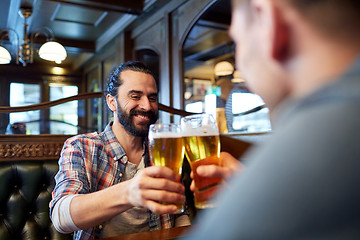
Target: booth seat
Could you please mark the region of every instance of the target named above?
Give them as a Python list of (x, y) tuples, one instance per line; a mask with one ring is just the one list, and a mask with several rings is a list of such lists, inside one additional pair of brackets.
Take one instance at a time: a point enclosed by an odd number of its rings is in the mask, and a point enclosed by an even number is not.
[[(36, 135), (32, 136), (24, 135), (2, 135), (0, 138), (0, 240), (5, 240), (12, 239), (16, 240), (63, 239), (72, 239), (72, 234), (61, 234), (57, 232), (53, 226), (49, 216), (49, 203), (51, 200), (51, 194), (55, 184), (54, 177), (58, 169), (58, 161), (63, 144), (66, 139), (70, 137), (66, 135)], [(249, 143), (230, 136), (221, 135), (220, 139), (222, 150), (232, 153), (232, 155), (238, 158), (252, 145)], [(183, 170), (187, 173), (187, 181), (183, 181), (187, 186), (187, 194), (188, 203), (192, 203), (192, 193), (188, 190), (191, 180), (189, 176), (190, 170), (189, 166)]]
[(49, 203), (51, 200), (51, 194), (55, 184), (54, 177), (58, 169), (58, 160), (63, 143), (68, 136), (39, 136), (13, 135), (13, 136), (0, 136), (0, 240), (6, 240), (10, 239), (14, 240), (31, 239), (37, 240), (44, 239), (72, 239), (72, 234), (59, 234), (53, 226), (49, 216)]

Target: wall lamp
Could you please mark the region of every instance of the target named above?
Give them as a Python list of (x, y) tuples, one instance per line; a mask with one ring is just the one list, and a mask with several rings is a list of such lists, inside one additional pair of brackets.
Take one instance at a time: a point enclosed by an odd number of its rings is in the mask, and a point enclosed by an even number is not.
[[(13, 29), (7, 28), (0, 30), (0, 39), (10, 40), (11, 45), (14, 45), (16, 54), (16, 64), (22, 63), (24, 67), (28, 64), (33, 62), (34, 46), (34, 41), (40, 34), (44, 34), (47, 40), (40, 48), (38, 52), (40, 58), (50, 61), (53, 61), (59, 64), (67, 57), (66, 49), (59, 43), (54, 41), (54, 33), (50, 28), (46, 27), (40, 27), (35, 29), (29, 37), (27, 30), (28, 25), (27, 20), (32, 14), (32, 6), (21, 6), (19, 13), (24, 19), (24, 37), (21, 44), (19, 44), (19, 36), (17, 32)], [(11, 61), (11, 55), (8, 50), (4, 47), (0, 45), (0, 64), (9, 64)], [(11, 33), (14, 33), (15, 39), (11, 37)]]

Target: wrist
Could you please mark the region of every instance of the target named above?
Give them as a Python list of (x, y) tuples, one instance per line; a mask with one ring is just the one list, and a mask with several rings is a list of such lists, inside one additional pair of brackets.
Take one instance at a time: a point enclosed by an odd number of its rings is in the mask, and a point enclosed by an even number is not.
[(114, 199), (116, 199), (116, 206), (123, 211), (124, 208), (130, 209), (129, 208), (133, 207), (133, 206), (130, 201), (130, 194), (131, 192), (130, 187), (131, 183), (130, 185), (131, 180), (128, 180), (114, 185), (114, 192), (115, 194)]

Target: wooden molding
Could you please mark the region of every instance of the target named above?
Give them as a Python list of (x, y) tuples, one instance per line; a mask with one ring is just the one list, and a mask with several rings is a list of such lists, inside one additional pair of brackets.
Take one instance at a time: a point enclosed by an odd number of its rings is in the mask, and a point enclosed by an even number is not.
[(20, 112), (36, 110), (44, 109), (74, 100), (78, 100), (92, 98), (98, 98), (102, 96), (104, 94), (101, 92), (91, 92), (89, 93), (84, 93), (69, 97), (53, 101), (49, 101), (37, 104), (27, 106), (13, 107), (9, 107), (1, 106), (0, 109), (0, 113), (5, 113)]
[(0, 161), (29, 160), (46, 160), (59, 159), (61, 151), (63, 147), (65, 140), (72, 136), (70, 135), (56, 135), (44, 134), (42, 135), (2, 135), (0, 138)]
[[(0, 113), (6, 113), (21, 112), (28, 111), (45, 109), (61, 104), (71, 101), (78, 100), (93, 98), (99, 98), (103, 96), (103, 92), (91, 92), (87, 93), (83, 93), (73, 96), (56, 100), (54, 101), (49, 101), (37, 104), (25, 106), (15, 107), (0, 106)], [(192, 113), (170, 107), (159, 103), (158, 105), (159, 109), (159, 110), (167, 112), (171, 114), (179, 115), (182, 116), (186, 116), (194, 113)]]

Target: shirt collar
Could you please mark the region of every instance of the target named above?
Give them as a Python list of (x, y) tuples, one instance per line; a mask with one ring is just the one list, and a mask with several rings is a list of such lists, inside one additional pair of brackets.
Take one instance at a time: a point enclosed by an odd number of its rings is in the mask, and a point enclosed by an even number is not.
[(126, 154), (124, 150), (121, 146), (116, 137), (111, 127), (113, 123), (112, 121), (108, 123), (104, 130), (100, 135), (103, 140), (105, 144), (108, 148), (114, 160), (118, 160), (123, 159), (124, 156), (126, 156)]
[[(107, 124), (107, 125), (104, 130), (100, 135), (106, 145), (109, 149), (114, 160), (116, 161), (121, 160), (122, 163), (126, 164), (127, 160), (126, 155), (126, 153), (118, 141), (111, 127), (113, 123), (112, 121)], [(146, 141), (144, 139), (143, 146), (144, 151), (142, 157), (145, 161), (145, 166), (149, 166), (150, 162), (149, 161), (147, 146)]]

